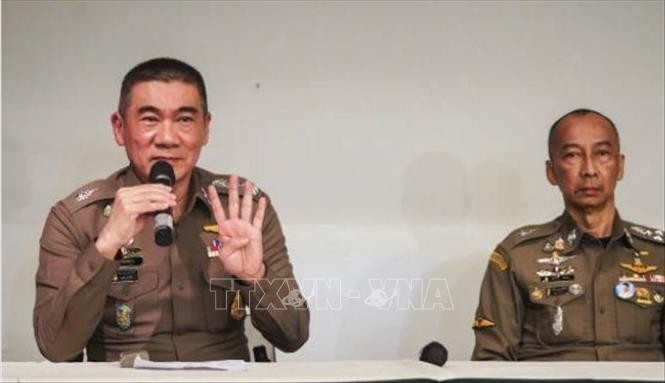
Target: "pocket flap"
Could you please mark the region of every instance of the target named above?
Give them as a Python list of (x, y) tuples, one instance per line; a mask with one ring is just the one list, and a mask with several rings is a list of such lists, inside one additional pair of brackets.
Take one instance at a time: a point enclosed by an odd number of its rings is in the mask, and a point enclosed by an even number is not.
[(573, 301), (585, 295), (584, 293), (574, 294), (568, 292), (557, 295), (548, 295), (548, 289), (567, 288), (573, 284), (557, 283), (545, 284), (536, 284), (529, 287), (529, 298), (530, 302), (536, 305), (543, 305), (555, 307), (558, 306), (564, 306)]

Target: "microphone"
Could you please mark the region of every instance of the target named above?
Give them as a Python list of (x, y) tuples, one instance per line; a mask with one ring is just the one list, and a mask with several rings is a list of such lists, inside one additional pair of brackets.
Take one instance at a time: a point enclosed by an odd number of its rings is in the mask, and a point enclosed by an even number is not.
[(443, 345), (438, 342), (433, 341), (428, 344), (422, 349), (420, 359), (422, 361), (436, 365), (441, 367), (446, 363), (448, 356), (448, 351)]
[(267, 350), (265, 346), (261, 345), (253, 348), (254, 360), (256, 362), (271, 362), (267, 354)]
[[(170, 246), (173, 242), (173, 226), (172, 209), (169, 207), (168, 209), (157, 212), (154, 219), (154, 236), (156, 244), (160, 246)], [(157, 161), (151, 168), (149, 176), (149, 181), (152, 183), (159, 183), (168, 186), (173, 186), (175, 179), (175, 175), (172, 166), (168, 163), (164, 161)]]

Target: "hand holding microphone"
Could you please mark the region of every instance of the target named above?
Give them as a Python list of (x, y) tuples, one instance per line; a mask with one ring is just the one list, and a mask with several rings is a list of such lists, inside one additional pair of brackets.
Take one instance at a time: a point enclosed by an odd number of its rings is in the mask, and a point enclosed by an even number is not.
[(149, 183), (141, 185), (121, 188), (116, 192), (111, 213), (107, 222), (95, 243), (98, 251), (108, 259), (113, 259), (117, 251), (124, 246), (147, 225), (153, 221), (154, 213), (169, 210), (176, 205), (176, 197), (170, 186), (158, 183)]

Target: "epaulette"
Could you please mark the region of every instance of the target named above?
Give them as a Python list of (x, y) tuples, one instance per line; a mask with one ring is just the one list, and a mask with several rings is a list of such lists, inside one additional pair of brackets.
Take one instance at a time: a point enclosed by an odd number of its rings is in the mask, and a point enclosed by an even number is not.
[(524, 226), (513, 231), (501, 242), (500, 247), (509, 250), (525, 242), (536, 239), (547, 237), (557, 232), (560, 228), (560, 221), (555, 220), (544, 224), (530, 225)]
[(648, 227), (628, 222), (626, 222), (626, 226), (631, 234), (635, 237), (652, 242), (659, 244), (665, 244), (665, 238), (663, 230)]
[[(229, 175), (216, 175), (210, 183), (217, 189), (218, 194), (223, 195), (229, 195), (229, 190), (228, 185), (230, 177)], [(257, 201), (263, 196), (265, 195), (262, 190), (252, 183), (252, 198)], [(242, 196), (242, 192), (244, 185), (247, 180), (241, 177), (238, 177), (238, 181), (239, 195)]]
[(61, 201), (72, 214), (84, 207), (88, 206), (102, 200), (106, 200), (113, 199), (117, 190), (117, 187), (114, 183), (107, 179), (93, 181), (79, 188)]

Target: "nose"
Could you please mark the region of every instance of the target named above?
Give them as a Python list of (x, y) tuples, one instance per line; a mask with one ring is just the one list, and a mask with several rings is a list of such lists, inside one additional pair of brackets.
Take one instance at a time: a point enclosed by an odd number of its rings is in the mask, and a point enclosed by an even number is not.
[(587, 178), (596, 177), (598, 174), (598, 168), (596, 163), (592, 157), (590, 156), (585, 156), (583, 163), (582, 169), (582, 177)]
[(155, 143), (157, 146), (170, 147), (177, 146), (177, 138), (178, 140), (175, 124), (168, 120), (164, 120), (157, 131), (155, 138)]

